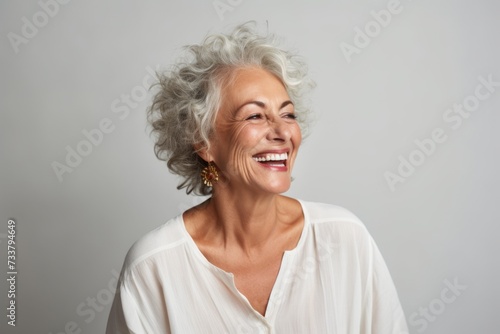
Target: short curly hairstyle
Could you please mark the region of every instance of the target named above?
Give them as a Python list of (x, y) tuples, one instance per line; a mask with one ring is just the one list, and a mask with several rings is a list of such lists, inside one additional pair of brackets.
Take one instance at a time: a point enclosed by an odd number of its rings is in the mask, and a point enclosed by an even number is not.
[(148, 120), (156, 137), (154, 150), (157, 158), (166, 162), (170, 171), (182, 177), (183, 181), (178, 185), (178, 189), (186, 188), (187, 194), (207, 195), (211, 194), (211, 188), (204, 185), (199, 174), (208, 163), (197, 154), (197, 150), (209, 147), (217, 112), (221, 103), (221, 92), (225, 83), (227, 83), (235, 69), (246, 67), (256, 67), (266, 70), (279, 78), (283, 83), (294, 105), (297, 119), (304, 137), (307, 135), (309, 109), (304, 102), (304, 95), (314, 86), (314, 82), (308, 77), (306, 65), (300, 56), (280, 48), (274, 35), (268, 34), (264, 36), (257, 33), (253, 21), (236, 27), (230, 34), (214, 34), (207, 36), (201, 44), (186, 46), (188, 53), (187, 57), (178, 61), (169, 71), (157, 74), (158, 82), (152, 86), (159, 88), (148, 111)]

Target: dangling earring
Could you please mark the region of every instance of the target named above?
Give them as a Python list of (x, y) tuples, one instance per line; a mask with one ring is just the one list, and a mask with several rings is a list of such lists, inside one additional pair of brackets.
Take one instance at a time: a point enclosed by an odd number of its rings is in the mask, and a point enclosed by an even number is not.
[(202, 180), (205, 185), (209, 187), (212, 187), (214, 182), (218, 181), (219, 180), (219, 176), (216, 168), (213, 162), (209, 162), (207, 166), (202, 170), (201, 175)]

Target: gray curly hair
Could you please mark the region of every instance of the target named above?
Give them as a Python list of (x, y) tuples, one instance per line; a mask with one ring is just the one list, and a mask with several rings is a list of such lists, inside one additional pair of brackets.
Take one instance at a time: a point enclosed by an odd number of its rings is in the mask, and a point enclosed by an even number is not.
[(304, 105), (304, 96), (315, 84), (307, 77), (307, 67), (300, 57), (279, 47), (274, 35), (261, 36), (255, 32), (253, 23), (247, 23), (237, 27), (229, 34), (215, 34), (207, 36), (201, 44), (186, 46), (191, 56), (178, 62), (169, 72), (157, 73), (158, 81), (155, 85), (159, 88), (148, 111), (148, 120), (156, 137), (154, 150), (157, 158), (166, 162), (170, 171), (181, 176), (184, 180), (178, 185), (178, 189), (186, 188), (187, 194), (207, 195), (211, 194), (211, 188), (204, 185), (199, 174), (207, 164), (196, 152), (209, 146), (217, 112), (221, 103), (221, 93), (224, 84), (231, 80), (231, 75), (235, 69), (245, 67), (259, 67), (277, 76), (283, 83), (294, 105), (297, 119), (304, 137), (307, 135), (309, 109)]

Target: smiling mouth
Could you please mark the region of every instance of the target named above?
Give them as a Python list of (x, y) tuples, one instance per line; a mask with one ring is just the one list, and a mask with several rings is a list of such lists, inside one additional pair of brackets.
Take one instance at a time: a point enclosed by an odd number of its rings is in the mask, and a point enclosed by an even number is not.
[(288, 153), (280, 153), (276, 154), (272, 153), (265, 153), (267, 154), (257, 155), (252, 157), (252, 159), (262, 164), (264, 164), (268, 166), (279, 167), (285, 167), (288, 159)]

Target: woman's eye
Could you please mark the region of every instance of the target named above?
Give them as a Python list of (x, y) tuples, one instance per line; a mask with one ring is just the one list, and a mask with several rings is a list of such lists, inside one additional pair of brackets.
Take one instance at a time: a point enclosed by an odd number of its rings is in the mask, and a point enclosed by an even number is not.
[(284, 115), (285, 118), (292, 119), (294, 120), (298, 118), (297, 117), (294, 113), (288, 113)]
[(262, 115), (260, 114), (254, 114), (250, 115), (250, 116), (245, 119), (247, 120), (254, 120), (261, 119), (262, 117)]

